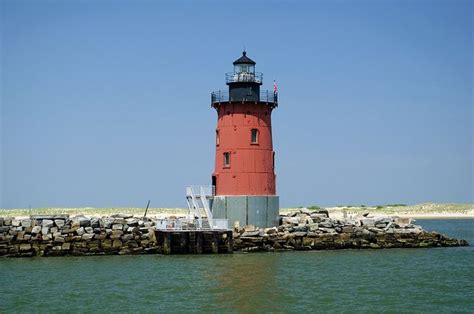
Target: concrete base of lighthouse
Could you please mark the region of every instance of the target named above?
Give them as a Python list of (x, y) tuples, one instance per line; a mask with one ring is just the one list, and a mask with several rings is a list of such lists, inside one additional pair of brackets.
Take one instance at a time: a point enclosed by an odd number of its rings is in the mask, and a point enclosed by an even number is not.
[(278, 226), (279, 220), (279, 196), (275, 196), (214, 196), (212, 204), (212, 212), (214, 218), (223, 218), (228, 219), (229, 227), (233, 229), (237, 224), (241, 227), (245, 225), (252, 225), (265, 228)]

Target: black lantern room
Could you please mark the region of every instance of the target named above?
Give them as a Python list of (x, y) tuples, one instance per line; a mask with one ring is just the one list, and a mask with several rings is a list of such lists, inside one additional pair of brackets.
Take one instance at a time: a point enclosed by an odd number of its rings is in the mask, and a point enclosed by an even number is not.
[(229, 95), (230, 101), (260, 101), (260, 85), (262, 85), (262, 73), (255, 72), (255, 62), (246, 55), (246, 51), (243, 51), (242, 55), (240, 58), (233, 62), (234, 68), (234, 72), (226, 73), (226, 83), (229, 87)]

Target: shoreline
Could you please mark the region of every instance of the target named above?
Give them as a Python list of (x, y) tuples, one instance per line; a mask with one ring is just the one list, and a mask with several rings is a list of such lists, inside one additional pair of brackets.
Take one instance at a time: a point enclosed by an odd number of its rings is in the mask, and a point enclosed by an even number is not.
[[(368, 217), (394, 217), (418, 219), (474, 219), (474, 210), (466, 213), (432, 212), (421, 212), (417, 213), (397, 212), (392, 212), (368, 211)], [(99, 218), (109, 216), (109, 213), (103, 212), (99, 209), (96, 211), (86, 210), (82, 211), (75, 209), (71, 211), (64, 207), (64, 210), (60, 212), (49, 213), (44, 211), (29, 211), (20, 212), (17, 210), (11, 210), (11, 216), (8, 209), (0, 209), (0, 217), (10, 218), (25, 219), (30, 218), (31, 215), (62, 215), (95, 217)], [(170, 211), (148, 213), (146, 218), (153, 219), (160, 219), (172, 217), (186, 217), (185, 209), (174, 212)], [(139, 218), (144, 216), (133, 211), (121, 210), (118, 207), (116, 213), (119, 213), (133, 216)], [(332, 218), (340, 219), (344, 218), (344, 211), (329, 211), (329, 216)], [(299, 211), (297, 210), (288, 210), (282, 209), (280, 212), (280, 216), (284, 216)], [(346, 212), (347, 217), (355, 217), (362, 216), (363, 212)]]
[[(403, 218), (422, 219), (420, 220), (427, 219), (474, 219), (474, 213), (452, 213), (440, 212), (420, 213), (416, 213), (396, 212), (392, 213), (376, 212), (369, 212), (369, 215), (374, 217), (383, 216), (398, 217)], [(344, 216), (343, 212), (329, 212), (329, 215), (334, 218), (343, 218)], [(360, 213), (349, 213), (346, 215), (351, 216), (349, 215), (355, 216), (360, 215)]]
[[(366, 215), (375, 217), (384, 216), (419, 219), (474, 219), (474, 204), (434, 203), (422, 203), (424, 204), (408, 205), (358, 206), (340, 206), (321, 208), (317, 206), (293, 208), (280, 208), (279, 214), (282, 216), (297, 212), (302, 209), (306, 209), (311, 211), (318, 210), (326, 210), (330, 217), (340, 219), (346, 217), (356, 217)], [(32, 215), (68, 215), (73, 216), (82, 215), (92, 217), (104, 217), (119, 213), (133, 216), (138, 218), (143, 216), (145, 212), (145, 208), (131, 207), (106, 207), (102, 208), (88, 207), (65, 208), (65, 207), (49, 208), (18, 208), (6, 209), (0, 208), (0, 217), (23, 218), (28, 218)], [(187, 215), (188, 208), (174, 208), (152, 207), (148, 209), (147, 218), (183, 217)]]

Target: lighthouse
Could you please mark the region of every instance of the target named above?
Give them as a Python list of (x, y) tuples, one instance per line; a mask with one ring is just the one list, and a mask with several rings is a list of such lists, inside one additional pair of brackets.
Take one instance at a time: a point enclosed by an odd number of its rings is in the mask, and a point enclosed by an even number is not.
[(270, 227), (278, 225), (279, 210), (279, 198), (276, 194), (275, 155), (273, 150), (271, 114), (278, 104), (276, 88), (272, 91), (264, 91), (260, 89), (263, 83), (263, 74), (255, 71), (255, 63), (244, 51), (241, 57), (233, 62), (234, 70), (225, 76), (228, 90), (211, 92), (211, 106), (217, 111), (217, 125), (215, 133), (215, 167), (212, 177), (212, 184), (215, 188), (215, 194), (212, 204), (212, 217), (217, 218), (223, 218), (228, 219), (230, 227), (249, 225), (260, 227)]

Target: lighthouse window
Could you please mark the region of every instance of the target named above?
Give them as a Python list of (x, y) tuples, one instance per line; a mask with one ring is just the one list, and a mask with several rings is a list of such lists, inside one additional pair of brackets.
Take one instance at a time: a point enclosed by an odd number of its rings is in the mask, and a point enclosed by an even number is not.
[(258, 144), (258, 129), (251, 129), (251, 144)]
[(220, 141), (219, 136), (219, 130), (216, 130), (216, 146), (218, 146)]
[(224, 152), (224, 167), (230, 167), (230, 152)]

